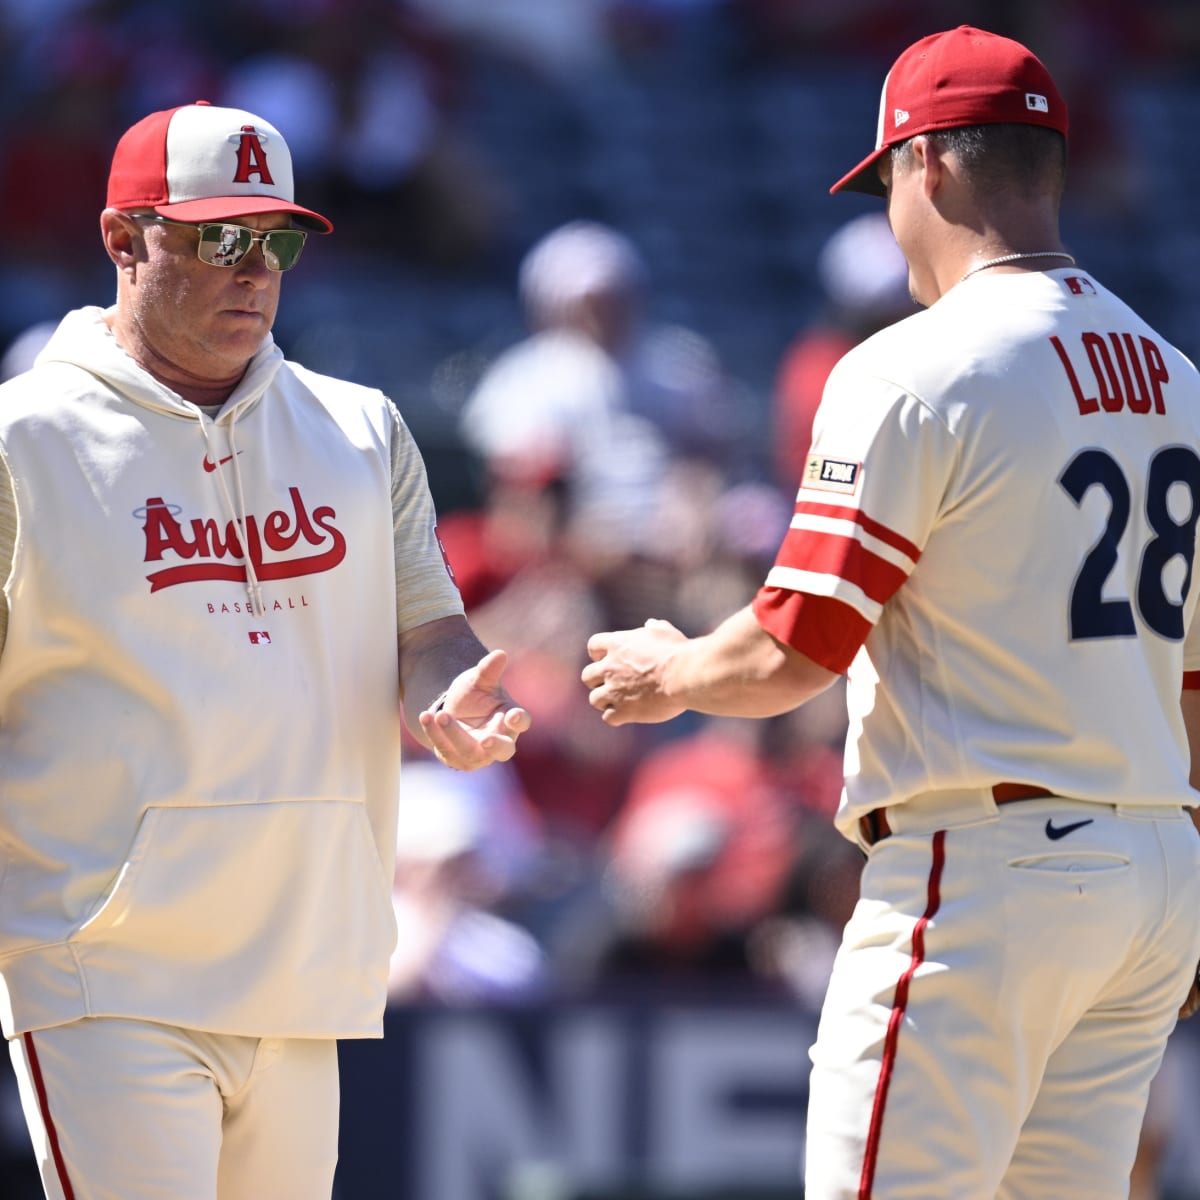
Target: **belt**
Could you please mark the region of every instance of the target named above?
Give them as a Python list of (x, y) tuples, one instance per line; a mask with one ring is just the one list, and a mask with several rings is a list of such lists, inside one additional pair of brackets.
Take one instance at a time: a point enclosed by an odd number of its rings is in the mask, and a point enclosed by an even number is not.
[[(1057, 793), (1038, 786), (1011, 782), (1002, 782), (994, 785), (991, 790), (994, 801), (998, 805), (1025, 800), (1051, 797)], [(866, 846), (872, 846), (890, 836), (892, 831), (886, 813), (886, 808), (877, 808), (859, 819), (859, 829)]]

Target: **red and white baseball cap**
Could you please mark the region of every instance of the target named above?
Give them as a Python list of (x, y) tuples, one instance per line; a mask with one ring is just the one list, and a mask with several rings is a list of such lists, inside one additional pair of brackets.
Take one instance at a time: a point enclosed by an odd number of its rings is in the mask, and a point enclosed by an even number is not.
[(886, 194), (875, 168), (877, 161), (893, 146), (921, 133), (963, 126), (1006, 123), (1044, 126), (1067, 136), (1068, 110), (1045, 66), (1031, 51), (1016, 41), (963, 24), (952, 30), (928, 36), (908, 47), (894, 63), (883, 84), (875, 150), (830, 189), (831, 193), (852, 191), (881, 196)]
[(293, 164), (285, 139), (273, 125), (250, 112), (200, 102), (150, 114), (124, 132), (115, 149), (108, 182), (107, 207), (124, 210), (148, 208), (163, 216), (186, 221), (214, 221), (260, 213), (289, 212), (298, 224), (321, 233), (332, 233), (333, 225), (327, 218), (294, 202)]

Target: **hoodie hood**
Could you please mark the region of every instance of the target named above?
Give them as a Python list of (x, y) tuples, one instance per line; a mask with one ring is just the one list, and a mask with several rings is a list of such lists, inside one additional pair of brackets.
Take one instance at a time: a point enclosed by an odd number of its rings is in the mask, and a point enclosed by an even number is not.
[[(196, 420), (202, 417), (201, 409), (158, 380), (135, 361), (120, 344), (105, 321), (113, 310), (90, 306), (72, 311), (66, 315), (35, 360), (35, 366), (53, 362), (65, 362), (85, 370), (131, 402), (162, 414)], [(259, 400), (284, 361), (282, 353), (269, 333), (251, 360), (243, 377), (215, 419), (218, 424), (231, 423)]]

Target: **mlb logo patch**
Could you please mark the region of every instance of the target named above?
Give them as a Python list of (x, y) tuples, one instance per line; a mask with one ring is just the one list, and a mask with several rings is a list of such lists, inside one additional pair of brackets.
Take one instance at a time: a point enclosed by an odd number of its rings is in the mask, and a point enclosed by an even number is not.
[(857, 491), (862, 467), (861, 463), (835, 459), (817, 455), (809, 455), (807, 459), (802, 486), (808, 489), (834, 492), (850, 495)]
[(1069, 290), (1076, 295), (1096, 295), (1096, 288), (1088, 278), (1079, 276), (1065, 277), (1064, 281)]
[(267, 645), (271, 644), (271, 640), (269, 632), (265, 631), (248, 631), (248, 636), (251, 643), (257, 645)]
[(1034, 93), (1026, 93), (1025, 99), (1027, 110), (1045, 113), (1049, 113), (1049, 106), (1047, 97), (1043, 95)]

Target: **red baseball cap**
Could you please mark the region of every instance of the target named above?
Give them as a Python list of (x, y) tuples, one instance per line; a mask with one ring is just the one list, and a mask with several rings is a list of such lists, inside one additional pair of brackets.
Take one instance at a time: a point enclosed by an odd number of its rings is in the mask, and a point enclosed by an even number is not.
[(874, 164), (893, 146), (924, 132), (963, 126), (1006, 123), (1035, 125), (1053, 129), (1066, 136), (1068, 129), (1067, 108), (1044, 64), (1029, 50), (1016, 41), (963, 24), (952, 30), (928, 36), (908, 47), (894, 63), (883, 84), (875, 150), (830, 189), (831, 193), (850, 191), (886, 196)]
[(107, 207), (124, 210), (150, 208), (161, 216), (188, 221), (214, 221), (260, 213), (289, 212), (298, 224), (320, 233), (332, 233), (333, 225), (327, 218), (294, 202), (292, 157), (282, 136), (273, 125), (250, 112), (200, 102), (150, 114), (126, 131), (115, 148), (108, 182)]

